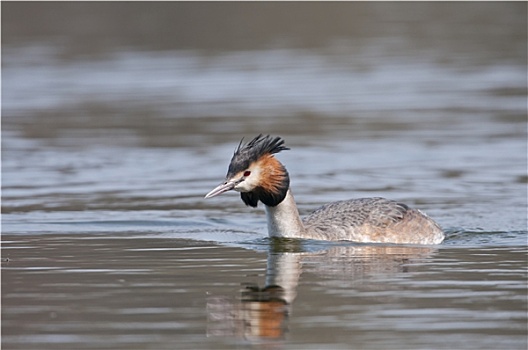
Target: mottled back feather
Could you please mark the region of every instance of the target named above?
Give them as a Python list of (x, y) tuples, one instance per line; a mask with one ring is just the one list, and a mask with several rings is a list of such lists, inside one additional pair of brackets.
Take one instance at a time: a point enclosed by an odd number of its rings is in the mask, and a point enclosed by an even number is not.
[[(402, 241), (412, 243), (432, 244), (438, 239), (436, 235), (444, 237), (440, 227), (420, 211), (410, 208), (404, 204), (382, 198), (362, 198), (351, 200), (334, 202), (321, 207), (303, 220), (304, 225), (307, 233), (317, 239), (334, 240), (349, 240), (359, 242), (373, 242), (386, 243)], [(426, 232), (434, 234), (430, 237), (423, 238)]]

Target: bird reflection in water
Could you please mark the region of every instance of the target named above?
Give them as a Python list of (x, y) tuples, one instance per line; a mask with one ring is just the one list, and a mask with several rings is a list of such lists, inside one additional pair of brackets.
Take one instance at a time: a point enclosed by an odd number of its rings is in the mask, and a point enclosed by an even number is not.
[(292, 313), (292, 305), (297, 295), (297, 289), (303, 268), (312, 273), (341, 281), (345, 284), (372, 283), (371, 289), (383, 288), (383, 284), (378, 285), (374, 282), (364, 282), (370, 277), (407, 272), (410, 265), (414, 262), (428, 258), (437, 250), (431, 247), (419, 246), (369, 245), (358, 245), (332, 246), (314, 251), (303, 250), (302, 241), (294, 240), (272, 239), (268, 254), (265, 286), (261, 289), (256, 283), (242, 283), (242, 289), (237, 299), (224, 296), (210, 296), (207, 301), (208, 328), (207, 336), (224, 336), (240, 338), (252, 341), (274, 341), (283, 339), (288, 330), (288, 320)]
[(207, 303), (208, 325), (208, 336), (234, 336), (250, 340), (269, 339), (282, 339), (287, 329), (287, 321), (289, 314), (289, 304), (284, 298), (284, 289), (280, 286), (273, 285), (262, 288), (255, 284), (245, 286), (241, 293), (240, 301), (234, 302), (225, 297), (217, 297), (209, 298)]

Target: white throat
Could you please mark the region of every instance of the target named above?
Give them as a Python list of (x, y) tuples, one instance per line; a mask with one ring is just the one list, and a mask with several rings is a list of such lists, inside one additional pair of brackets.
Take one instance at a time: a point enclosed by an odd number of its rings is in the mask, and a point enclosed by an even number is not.
[(305, 230), (299, 215), (297, 207), (290, 189), (288, 189), (286, 196), (283, 201), (274, 207), (266, 206), (266, 210), (268, 227), (268, 232), (270, 237), (298, 238), (303, 237)]

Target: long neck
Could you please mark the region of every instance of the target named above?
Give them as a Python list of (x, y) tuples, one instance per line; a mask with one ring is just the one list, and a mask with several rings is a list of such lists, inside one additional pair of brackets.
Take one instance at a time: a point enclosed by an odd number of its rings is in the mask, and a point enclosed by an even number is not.
[(288, 189), (286, 196), (282, 202), (275, 206), (266, 206), (266, 210), (268, 227), (268, 232), (270, 237), (298, 238), (303, 237), (305, 230), (299, 215), (297, 207), (290, 189)]

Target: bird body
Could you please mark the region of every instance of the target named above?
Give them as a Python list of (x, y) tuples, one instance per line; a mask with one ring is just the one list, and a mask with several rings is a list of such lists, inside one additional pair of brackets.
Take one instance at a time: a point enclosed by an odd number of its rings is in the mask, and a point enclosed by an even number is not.
[(230, 190), (241, 192), (241, 198), (246, 205), (256, 207), (259, 201), (265, 204), (268, 224), (268, 232), (271, 237), (300, 238), (337, 241), (342, 240), (366, 243), (430, 244), (439, 244), (444, 240), (444, 234), (439, 225), (425, 214), (402, 203), (382, 198), (364, 198), (333, 202), (325, 205), (317, 209), (302, 221), (299, 215), (298, 210), (289, 185), (289, 176), (287, 170), (272, 154), (288, 149), (281, 138), (259, 135), (244, 146), (240, 143), (235, 152), (229, 166), (226, 181), (207, 194), (204, 198), (210, 198)]

